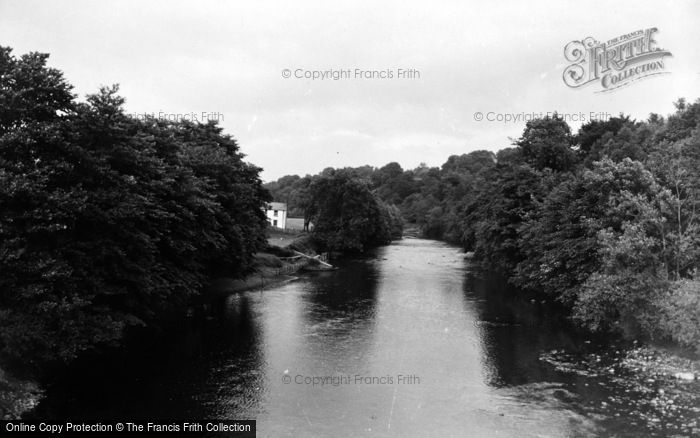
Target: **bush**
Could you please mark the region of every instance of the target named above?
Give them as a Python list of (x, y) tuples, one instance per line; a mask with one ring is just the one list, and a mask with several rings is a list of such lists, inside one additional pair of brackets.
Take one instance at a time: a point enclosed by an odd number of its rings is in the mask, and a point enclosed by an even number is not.
[(666, 294), (661, 301), (661, 307), (663, 311), (662, 325), (670, 338), (682, 345), (688, 347), (693, 348), (700, 354), (700, 280), (683, 280), (675, 283), (670, 293)]
[(276, 255), (264, 253), (259, 253), (255, 255), (255, 264), (258, 266), (271, 267), (278, 268), (283, 266), (282, 262)]
[(668, 287), (665, 281), (649, 274), (623, 270), (614, 274), (607, 274), (595, 273), (585, 282), (580, 291), (574, 309), (574, 318), (592, 330), (610, 330), (622, 332), (633, 337), (642, 335), (657, 338), (664, 334), (660, 329), (660, 314), (658, 303), (658, 298)]

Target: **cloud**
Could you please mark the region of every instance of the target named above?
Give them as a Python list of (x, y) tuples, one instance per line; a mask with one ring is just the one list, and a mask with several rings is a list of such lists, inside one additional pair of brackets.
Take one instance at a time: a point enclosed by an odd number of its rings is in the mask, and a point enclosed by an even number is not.
[[(423, 162), (439, 166), (449, 154), (505, 147), (522, 132), (524, 124), (479, 122), (473, 118), (476, 111), (506, 113), (549, 111), (627, 113), (642, 119), (650, 112), (670, 112), (677, 97), (697, 98), (700, 58), (695, 46), (700, 39), (700, 5), (692, 1), (677, 1), (672, 9), (651, 1), (562, 3), (554, 1), (478, 3), (450, 1), (437, 4), (418, 1), (365, 2), (281, 1), (244, 2), (124, 1), (120, 2), (4, 0), (0, 3), (0, 40), (20, 53), (34, 50), (52, 53), (50, 64), (63, 70), (81, 95), (93, 92), (102, 84), (121, 83), (129, 112), (222, 112), (222, 126), (239, 141), (249, 160), (264, 168), (264, 179), (273, 179), (286, 174), (316, 172), (328, 166), (381, 165), (394, 160), (407, 167)], [(673, 52), (667, 77), (651, 79), (608, 95), (566, 88), (560, 76), (566, 65), (562, 47), (571, 40), (592, 36), (602, 40), (648, 26), (659, 28), (657, 43)], [(418, 70), (420, 78), (317, 80), (284, 78), (281, 71), (358, 69), (396, 72), (398, 68)]]

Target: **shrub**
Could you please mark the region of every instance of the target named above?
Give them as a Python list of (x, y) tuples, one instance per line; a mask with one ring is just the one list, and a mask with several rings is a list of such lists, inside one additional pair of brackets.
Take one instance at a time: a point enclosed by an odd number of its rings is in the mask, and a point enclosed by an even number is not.
[(693, 348), (700, 353), (700, 280), (683, 280), (675, 283), (670, 293), (666, 294), (661, 301), (661, 305), (663, 312), (662, 325), (670, 338), (684, 346)]

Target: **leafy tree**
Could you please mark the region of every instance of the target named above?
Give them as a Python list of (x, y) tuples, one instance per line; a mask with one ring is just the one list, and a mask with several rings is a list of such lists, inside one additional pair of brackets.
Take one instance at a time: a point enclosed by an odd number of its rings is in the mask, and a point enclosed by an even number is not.
[(388, 243), (391, 239), (391, 226), (389, 222), (389, 214), (383, 204), (372, 192), (367, 181), (357, 178), (351, 170), (344, 169), (336, 171), (333, 170), (326, 172), (311, 183), (310, 190), (314, 205), (315, 214), (313, 218), (314, 226), (313, 234), (326, 249), (337, 251), (341, 250), (350, 251), (363, 251), (369, 247)]
[(594, 330), (607, 329), (619, 330), (635, 335), (642, 333), (653, 336), (661, 334), (659, 320), (660, 310), (659, 299), (669, 287), (665, 275), (665, 268), (659, 257), (659, 241), (648, 235), (643, 226), (629, 222), (624, 225), (621, 235), (604, 229), (600, 234), (602, 246), (601, 253), (603, 264), (600, 271), (593, 274), (584, 282), (574, 308), (574, 317)]
[(416, 186), (410, 173), (404, 171), (398, 163), (392, 162), (376, 170), (371, 176), (372, 186), (380, 199), (390, 204), (400, 204), (407, 197), (416, 191)]
[(0, 328), (0, 360), (22, 363), (21, 370), (40, 370), (48, 362), (70, 360), (82, 352), (107, 343), (119, 343), (130, 326), (158, 327), (167, 319), (183, 312), (186, 304), (198, 296), (211, 275), (240, 275), (251, 268), (253, 253), (265, 243), (263, 205), (269, 198), (258, 177), (259, 169), (244, 162), (236, 142), (214, 124), (198, 124), (134, 119), (126, 116), (116, 87), (103, 89), (77, 104), (60, 72), (46, 67), (46, 55), (31, 54), (15, 59), (8, 49), (1, 49), (0, 98), (8, 104), (0, 107)]
[(382, 207), (384, 211), (383, 214), (388, 225), (390, 235), (392, 240), (396, 240), (401, 239), (403, 235), (404, 221), (401, 212), (397, 206), (393, 205), (389, 205), (382, 203)]
[(572, 148), (573, 142), (569, 126), (561, 117), (555, 114), (554, 116), (531, 120), (526, 123), (526, 127), (521, 137), (516, 143), (525, 161), (538, 170), (548, 168), (554, 171), (564, 171), (571, 170), (576, 164), (576, 154)]
[(580, 155), (589, 162), (600, 160), (604, 156), (599, 152), (603, 145), (610, 137), (614, 136), (624, 127), (630, 127), (634, 124), (629, 117), (621, 114), (619, 117), (614, 117), (604, 120), (592, 120), (582, 125), (578, 132), (574, 138), (574, 143), (578, 145)]
[(656, 139), (658, 143), (666, 142), (671, 143), (691, 137), (696, 129), (700, 124), (700, 99), (689, 105), (686, 100), (682, 98), (675, 101), (676, 113), (667, 118), (666, 122), (658, 133)]
[(594, 164), (593, 169), (584, 171), (572, 179), (566, 179), (551, 190), (541, 203), (527, 215), (527, 219), (519, 230), (519, 250), (524, 254), (514, 273), (514, 278), (519, 285), (533, 289), (539, 289), (567, 300), (575, 299), (577, 287), (600, 267), (598, 232), (602, 229), (620, 230), (624, 221), (629, 220), (634, 213), (621, 208), (611, 210), (611, 205), (621, 202), (620, 194), (642, 195), (651, 198), (660, 190), (651, 173), (640, 163), (627, 159), (619, 164), (606, 159)]
[(684, 279), (674, 283), (668, 293), (664, 294), (660, 300), (661, 311), (659, 318), (660, 325), (672, 340), (683, 346), (693, 348), (696, 352), (700, 352), (700, 282), (696, 279)]
[(11, 48), (0, 46), (0, 107), (2, 111), (0, 115), (0, 135), (30, 123), (50, 123), (55, 121), (63, 115), (69, 114), (73, 109), (74, 105), (71, 85), (65, 81), (62, 73), (56, 69), (46, 67), (46, 62), (49, 55), (35, 52), (23, 55), (18, 59), (13, 56)]
[(542, 174), (528, 165), (500, 164), (485, 175), (485, 182), (477, 196), (472, 197), (466, 204), (462, 218), (463, 230), (463, 242), (466, 250), (475, 252), (476, 259), (491, 270), (509, 274), (521, 260), (523, 256), (520, 251), (518, 230), (535, 205), (535, 200), (543, 195)]

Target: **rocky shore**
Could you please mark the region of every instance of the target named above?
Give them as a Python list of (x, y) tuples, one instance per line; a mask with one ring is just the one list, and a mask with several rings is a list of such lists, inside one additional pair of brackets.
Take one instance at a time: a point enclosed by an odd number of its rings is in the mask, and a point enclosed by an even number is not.
[(652, 436), (671, 433), (671, 436), (700, 436), (700, 363), (697, 359), (683, 356), (674, 351), (648, 346), (635, 345), (630, 348), (610, 348), (589, 353), (573, 353), (562, 350), (549, 351), (540, 356), (540, 360), (553, 366), (555, 371), (572, 374), (576, 383), (598, 389), (603, 398), (575, 400), (571, 401), (575, 408), (591, 418), (602, 417), (611, 413), (616, 416), (618, 411), (626, 413), (633, 412), (633, 426), (642, 425)]

